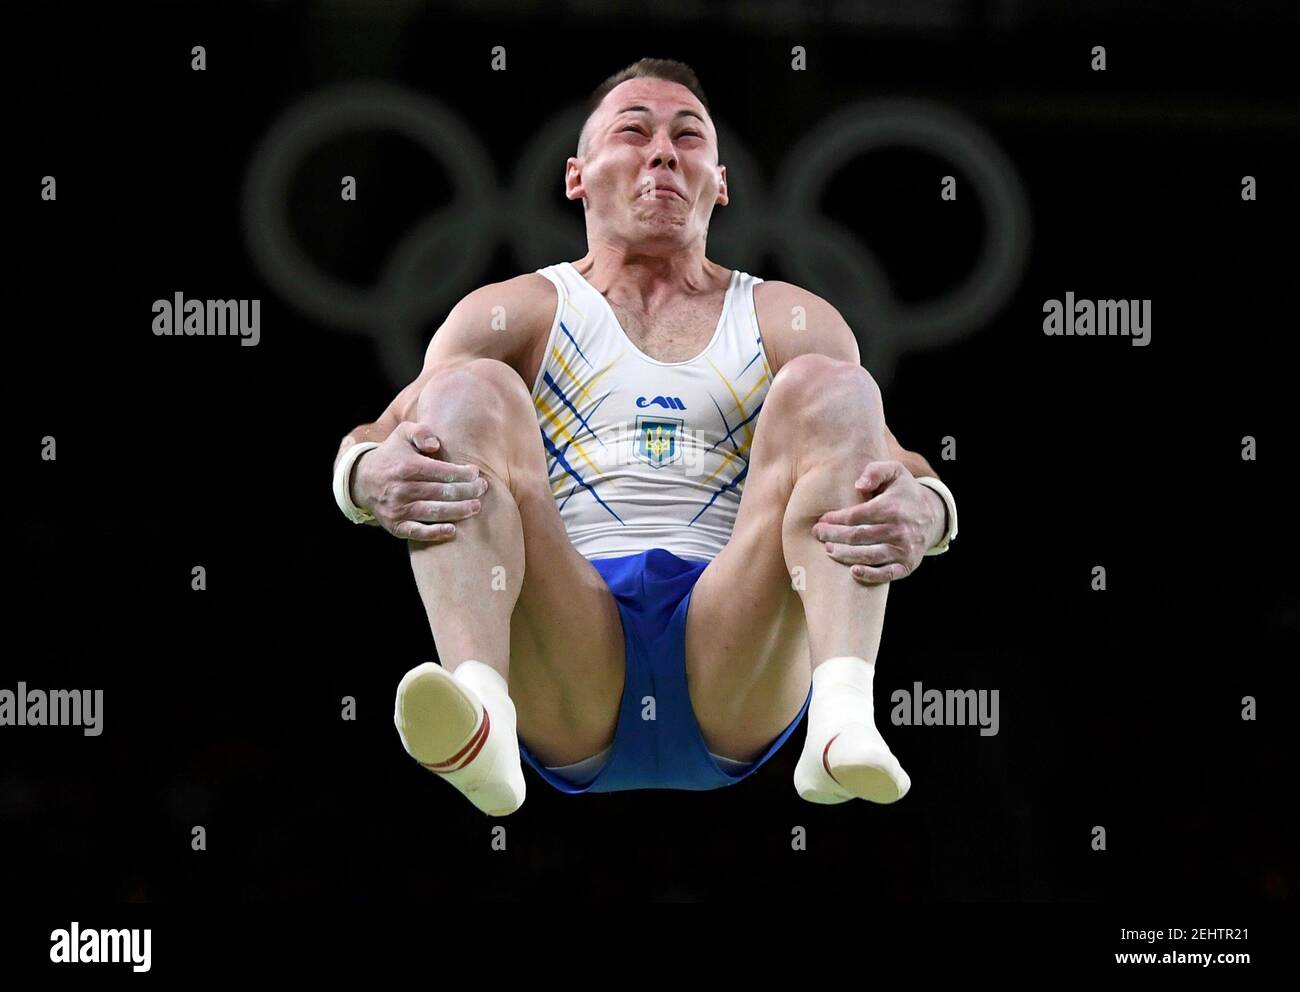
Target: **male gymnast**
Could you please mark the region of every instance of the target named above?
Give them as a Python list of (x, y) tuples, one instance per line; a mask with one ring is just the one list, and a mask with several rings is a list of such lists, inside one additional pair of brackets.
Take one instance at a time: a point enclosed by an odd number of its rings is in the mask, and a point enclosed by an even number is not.
[(793, 777), (797, 794), (812, 803), (895, 802), (911, 783), (874, 724), (873, 677), (889, 586), (957, 535), (956, 504), (924, 458), (901, 447), (885, 423), (879, 388), (861, 363), (856, 338), (836, 309), (810, 291), (722, 267), (704, 254), (711, 212), (728, 203), (727, 180), (705, 96), (693, 71), (680, 62), (643, 58), (597, 88), (574, 156), (566, 162), (566, 196), (583, 204), (589, 251), (578, 262), (563, 262), (469, 292), (433, 335), (422, 372), (377, 419), (345, 436), (335, 463), (334, 493), (344, 514), (404, 539), (441, 663), (417, 665), (398, 684), (394, 718), (405, 751), (493, 817), (511, 814), (525, 799), (524, 761), (560, 792), (718, 788), (742, 781), (771, 757), (807, 713), (806, 739)]

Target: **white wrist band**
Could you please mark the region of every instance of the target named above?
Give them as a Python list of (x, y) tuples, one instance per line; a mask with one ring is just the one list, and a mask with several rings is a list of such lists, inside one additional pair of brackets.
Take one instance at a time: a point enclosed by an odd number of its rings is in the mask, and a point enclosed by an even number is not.
[(380, 446), (378, 442), (360, 442), (349, 448), (340, 459), (334, 473), (333, 482), (333, 491), (336, 502), (342, 512), (354, 523), (362, 524), (374, 520), (373, 515), (355, 505), (350, 492), (351, 473), (357, 459), (366, 452)]
[(925, 552), (926, 556), (941, 554), (947, 551), (952, 540), (957, 536), (958, 528), (957, 514), (954, 496), (946, 485), (936, 477), (917, 477), (916, 481), (937, 493), (945, 504), (947, 515), (947, 529), (944, 535), (935, 545)]

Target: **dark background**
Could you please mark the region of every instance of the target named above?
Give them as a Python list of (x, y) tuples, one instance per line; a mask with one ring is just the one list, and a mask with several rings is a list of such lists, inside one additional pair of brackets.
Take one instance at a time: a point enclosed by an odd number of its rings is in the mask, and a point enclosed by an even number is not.
[[(11, 36), (10, 632), (0, 687), (105, 689), (104, 735), (74, 729), (0, 729), (0, 826), (14, 890), (106, 901), (815, 898), (853, 889), (865, 900), (1125, 903), (1199, 898), (1225, 907), (1291, 902), (1296, 896), (1293, 736), (1298, 628), (1293, 472), (1297, 16), (1293, 4), (1091, 4), (1086, 19), (1058, 4), (139, 4), (96, 14), (52, 5), (27, 10)], [(436, 657), (402, 544), (381, 532), (352, 527), (328, 491), (338, 440), (355, 424), (375, 418), (396, 391), (395, 373), (413, 378), (423, 346), (447, 308), (478, 285), (585, 253), (578, 206), (561, 197), (565, 149), (543, 193), (563, 224), (526, 221), (548, 257), (497, 234), (468, 269), (454, 223), (406, 276), (450, 295), (394, 304), (369, 335), (286, 300), (250, 252), (245, 186), (256, 150), (278, 118), (343, 81), (384, 81), (440, 102), (486, 149), (504, 186), (545, 121), (573, 108), (606, 76), (645, 55), (683, 59), (697, 70), (716, 115), (762, 173), (732, 174), (733, 197), (771, 181), (801, 137), (831, 113), (879, 97), (919, 97), (962, 113), (997, 143), (1024, 185), (1031, 221), (1026, 269), (1009, 301), (939, 348), (919, 342), (882, 375), (889, 424), (904, 445), (924, 454), (957, 494), (962, 534), (892, 590), (877, 682), (877, 716), (915, 784), (906, 802), (818, 807), (797, 799), (791, 780), (802, 728), (768, 765), (737, 787), (716, 791), (561, 796), (530, 772), (525, 807), (504, 821), (487, 818), (405, 756), (391, 722), (395, 683), (413, 665)], [(363, 289), (383, 278), (394, 245), (417, 224), (455, 204), (448, 173), (406, 136), (354, 127), (306, 155), (287, 200), (293, 231), (324, 274)], [(960, 170), (914, 149), (864, 155), (824, 189), (819, 208), (873, 253), (897, 301), (942, 297), (973, 264), (987, 219), (968, 184), (946, 205), (937, 199), (938, 177)], [(229, 338), (155, 338), (151, 302), (182, 290), (188, 298), (260, 298), (262, 342), (253, 349)], [(889, 693), (920, 680), (926, 688), (1000, 689), (1001, 729), (887, 727)], [(1048, 338), (1042, 332), (1042, 302), (1077, 297), (1152, 299), (1153, 340)], [(767, 278), (793, 278), (788, 244), (747, 247), (717, 212), (710, 256)], [(855, 289), (844, 283), (819, 290), (849, 315)], [(338, 176), (357, 176), (360, 199), (343, 202)], [(1090, 71), (1091, 46), (1107, 46), (1108, 71)], [(791, 46), (808, 48), (808, 71), (790, 71)], [(208, 70), (190, 70), (190, 46), (207, 46)], [(386, 366), (375, 337), (412, 359)], [(38, 197), (40, 177), (58, 178), (58, 201)], [(507, 71), (490, 72), (491, 47), (507, 48)], [(190, 850), (190, 828), (207, 827), (208, 850)], [(58, 461), (38, 457), (40, 438), (57, 438)], [(1239, 197), (1243, 175), (1259, 181), (1259, 201)], [(1242, 436), (1258, 439), (1258, 461), (1240, 459)], [(207, 568), (208, 590), (190, 590), (190, 568)], [(340, 698), (356, 697), (358, 720), (340, 720)], [(794, 826), (808, 829), (808, 851), (789, 849)], [(940, 460), (941, 437), (957, 438), (957, 460)], [(1091, 851), (1091, 828), (1107, 828), (1108, 850)], [(1093, 565), (1105, 565), (1109, 588), (1089, 588)], [(1244, 695), (1258, 700), (1254, 723), (1239, 718)], [(504, 824), (508, 850), (495, 852), (490, 832)], [(855, 323), (866, 357), (874, 328)]]

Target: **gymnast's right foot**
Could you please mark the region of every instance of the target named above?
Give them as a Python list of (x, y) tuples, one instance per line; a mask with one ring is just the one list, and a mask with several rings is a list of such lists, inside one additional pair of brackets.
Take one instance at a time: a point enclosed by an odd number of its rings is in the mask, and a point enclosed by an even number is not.
[(478, 808), (490, 816), (506, 816), (521, 807), (526, 795), (516, 728), (516, 712), (504, 678), (486, 663), (467, 659), (452, 674), (438, 664), (424, 663), (407, 672), (397, 687), (394, 721), (405, 750), (418, 762), (456, 787)]

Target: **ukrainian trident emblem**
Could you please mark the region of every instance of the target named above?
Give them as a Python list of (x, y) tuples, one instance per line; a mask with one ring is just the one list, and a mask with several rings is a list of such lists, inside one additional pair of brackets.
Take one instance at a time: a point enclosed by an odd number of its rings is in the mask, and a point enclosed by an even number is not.
[(641, 459), (658, 468), (677, 460), (680, 455), (678, 440), (679, 429), (683, 422), (679, 420), (653, 419), (637, 417), (635, 453)]

